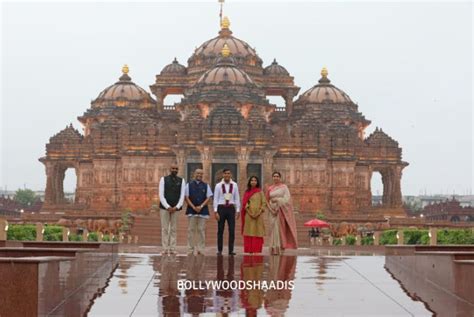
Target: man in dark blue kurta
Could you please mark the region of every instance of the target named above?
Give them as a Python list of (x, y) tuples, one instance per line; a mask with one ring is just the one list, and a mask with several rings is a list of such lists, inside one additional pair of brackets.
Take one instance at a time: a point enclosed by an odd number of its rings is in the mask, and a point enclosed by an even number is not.
[(194, 179), (186, 185), (185, 192), (185, 197), (187, 205), (186, 213), (188, 216), (189, 221), (188, 230), (188, 253), (194, 253), (195, 249), (200, 254), (204, 253), (205, 241), (205, 224), (209, 216), (208, 202), (212, 196), (212, 192), (208, 184), (202, 181), (203, 173), (203, 169), (196, 169), (194, 172)]

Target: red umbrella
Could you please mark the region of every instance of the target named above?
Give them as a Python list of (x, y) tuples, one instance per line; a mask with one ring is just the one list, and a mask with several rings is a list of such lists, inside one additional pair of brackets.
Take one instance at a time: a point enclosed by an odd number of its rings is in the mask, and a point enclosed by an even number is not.
[(304, 223), (304, 226), (310, 227), (327, 228), (331, 226), (326, 222), (318, 219), (317, 219), (313, 219)]

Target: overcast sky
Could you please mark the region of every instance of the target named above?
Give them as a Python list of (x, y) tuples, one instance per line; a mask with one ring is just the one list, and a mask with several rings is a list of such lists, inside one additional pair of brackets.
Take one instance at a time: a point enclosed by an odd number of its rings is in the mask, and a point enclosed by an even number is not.
[[(473, 9), (471, 3), (433, 3), (307, 2), (250, 3), (227, 0), (223, 14), (229, 16), (234, 35), (255, 47), (266, 67), (275, 57), (293, 76), (302, 93), (318, 81), (321, 67), (327, 66), (332, 83), (343, 90), (359, 105), (359, 109), (372, 123), (367, 130), (368, 136), (378, 125), (403, 147), (403, 159), (411, 164), (403, 171), (402, 194), (439, 193), (469, 194), (473, 186), (472, 73), (472, 21)], [(158, 72), (176, 56), (184, 65), (196, 46), (217, 35), (219, 26), (217, 1), (196, 3), (92, 3), (24, 3), (10, 2), (1, 4), (1, 128), (0, 187), (12, 190), (24, 186), (37, 190), (45, 188), (45, 168), (37, 159), (45, 154), (45, 145), (51, 137), (70, 123), (82, 131), (76, 118), (90, 107), (90, 102), (106, 87), (118, 80), (123, 63), (128, 63), (133, 81), (148, 90)], [(382, 193), (380, 177), (373, 180), (373, 194)], [(67, 174), (66, 191), (75, 188), (72, 172)]]

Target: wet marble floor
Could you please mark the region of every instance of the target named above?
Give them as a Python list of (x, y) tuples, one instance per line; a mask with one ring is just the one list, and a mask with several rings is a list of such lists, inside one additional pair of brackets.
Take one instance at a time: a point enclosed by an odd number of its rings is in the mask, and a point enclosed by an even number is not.
[[(286, 316), (432, 316), (433, 314), (425, 303), (409, 295), (400, 284), (384, 267), (385, 256), (323, 255), (299, 256), (250, 256), (238, 255), (233, 257), (201, 255), (189, 256), (184, 255), (164, 256), (153, 254), (129, 254), (121, 253), (119, 259), (119, 265), (112, 275), (106, 288), (94, 299), (89, 309), (88, 316), (253, 316), (257, 315)], [(233, 285), (230, 281), (248, 281), (245, 285)], [(221, 281), (222, 284), (206, 285), (206, 281)], [(237, 286), (238, 290), (228, 289), (227, 286)], [(268, 283), (272, 281), (281, 281), (280, 285)], [(266, 287), (261, 281), (267, 282)]]

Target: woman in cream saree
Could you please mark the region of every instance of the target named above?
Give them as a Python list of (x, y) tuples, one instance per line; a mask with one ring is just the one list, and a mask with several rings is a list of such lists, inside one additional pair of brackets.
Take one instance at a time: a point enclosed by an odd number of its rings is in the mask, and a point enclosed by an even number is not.
[(270, 228), (271, 232), (269, 244), (272, 256), (273, 255), (281, 254), (284, 249), (297, 249), (297, 237), (296, 224), (292, 208), (290, 193), (287, 186), (281, 182), (281, 174), (278, 172), (274, 172), (272, 176), (274, 183), (267, 189), (266, 196), (270, 213)]

